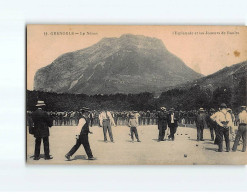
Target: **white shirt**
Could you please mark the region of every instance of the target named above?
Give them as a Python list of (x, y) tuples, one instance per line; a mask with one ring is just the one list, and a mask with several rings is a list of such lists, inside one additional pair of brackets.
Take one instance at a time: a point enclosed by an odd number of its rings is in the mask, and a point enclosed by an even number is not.
[(243, 111), (239, 113), (238, 117), (239, 119), (239, 123), (241, 124), (242, 123), (247, 124), (247, 114), (246, 110), (243, 110)]
[(75, 135), (80, 135), (81, 130), (84, 125), (85, 125), (86, 121), (84, 118), (81, 118), (79, 121), (78, 125), (76, 129), (77, 134)]
[(215, 113), (211, 116), (211, 119), (215, 121), (219, 126), (223, 127), (225, 125), (221, 122), (227, 121), (228, 121), (228, 122), (227, 126), (230, 127), (232, 127), (233, 126), (231, 114), (229, 112), (228, 113), (226, 109), (222, 109), (222, 110)]
[(106, 117), (108, 116), (111, 123), (111, 124), (115, 126), (115, 123), (113, 118), (110, 112), (108, 111), (104, 111), (100, 113), (99, 118), (100, 124), (102, 127), (103, 120), (109, 119)]

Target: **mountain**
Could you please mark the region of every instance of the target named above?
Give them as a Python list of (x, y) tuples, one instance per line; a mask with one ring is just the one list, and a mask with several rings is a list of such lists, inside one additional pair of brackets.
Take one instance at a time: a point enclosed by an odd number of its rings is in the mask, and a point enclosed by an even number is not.
[(78, 94), (82, 93), (90, 95), (95, 94), (135, 93), (146, 92), (156, 92), (167, 87), (175, 86), (202, 77), (202, 75), (194, 71), (183, 63), (180, 59), (168, 51), (162, 41), (158, 39), (139, 35), (125, 34), (118, 38), (104, 38), (96, 44), (84, 49), (64, 54), (57, 58), (49, 65), (38, 70), (35, 75), (34, 82), (34, 90), (62, 93), (71, 93)]
[(188, 89), (192, 87), (197, 85), (201, 87), (206, 89), (207, 88), (213, 90), (217, 88), (218, 87), (223, 87), (236, 88), (241, 80), (244, 80), (246, 83), (247, 73), (247, 61), (243, 61), (245, 62), (238, 63), (228, 67), (226, 67), (210, 75), (197, 79), (193, 81), (182, 84), (172, 88)]

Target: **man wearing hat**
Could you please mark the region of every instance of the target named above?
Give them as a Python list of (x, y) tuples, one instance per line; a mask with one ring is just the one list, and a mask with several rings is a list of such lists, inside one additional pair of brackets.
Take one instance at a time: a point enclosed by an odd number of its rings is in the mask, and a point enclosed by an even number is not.
[(132, 143), (134, 142), (134, 133), (137, 141), (137, 142), (141, 142), (139, 139), (137, 128), (138, 124), (138, 119), (133, 112), (132, 114), (131, 112), (129, 121), (128, 124), (129, 128), (130, 126), (130, 131), (131, 135)]
[(246, 150), (246, 139), (247, 123), (247, 117), (246, 106), (241, 106), (241, 111), (238, 116), (237, 121), (239, 124), (237, 133), (232, 150), (234, 153), (237, 149), (237, 147), (239, 143), (240, 138), (242, 137), (243, 143), (242, 153), (243, 152), (247, 151)]
[(33, 130), (33, 134), (36, 139), (35, 140), (35, 145), (34, 160), (39, 160), (40, 158), (40, 151), (41, 139), (43, 139), (44, 150), (45, 156), (45, 160), (49, 160), (53, 158), (53, 157), (50, 156), (49, 143), (49, 135), (50, 135), (49, 131), (49, 127), (53, 126), (52, 125), (52, 119), (48, 116), (47, 112), (44, 111), (43, 108), (45, 105), (44, 101), (38, 101), (36, 106), (37, 108), (37, 110), (32, 113), (32, 118), (34, 126)]
[(175, 138), (174, 135), (175, 134), (177, 130), (179, 117), (177, 111), (176, 113), (174, 108), (171, 108), (170, 110), (170, 114), (168, 116), (168, 120), (167, 118), (168, 124), (169, 129), (170, 127), (170, 136), (169, 134), (168, 139), (171, 139), (173, 142)]
[(112, 125), (116, 126), (113, 118), (110, 112), (105, 110), (106, 111), (102, 111), (99, 116), (100, 125), (101, 127), (103, 126), (104, 141), (107, 143), (107, 131), (108, 129), (109, 136), (112, 143), (114, 143), (112, 131), (111, 125)]
[(216, 121), (218, 130), (219, 142), (218, 146), (219, 146), (218, 152), (222, 152), (223, 150), (223, 137), (225, 138), (226, 146), (226, 151), (229, 152), (230, 150), (229, 130), (229, 128), (233, 126), (231, 114), (228, 112), (227, 111), (227, 107), (225, 103), (222, 103), (220, 106), (220, 111), (215, 113), (213, 117), (210, 118), (212, 118)]
[(204, 125), (206, 122), (206, 117), (204, 111), (204, 110), (205, 109), (201, 108), (200, 107), (199, 112), (196, 118), (197, 135), (197, 141), (204, 141), (203, 136)]
[(88, 157), (88, 160), (95, 160), (95, 158), (93, 156), (89, 143), (88, 139), (89, 127), (88, 117), (89, 113), (89, 109), (85, 107), (81, 108), (83, 109), (80, 109), (81, 114), (77, 128), (76, 143), (71, 149), (65, 156), (69, 161), (70, 159), (70, 158), (78, 149), (82, 144)]
[(165, 132), (167, 128), (167, 121), (168, 115), (166, 111), (166, 108), (164, 107), (159, 108), (162, 110), (158, 113), (158, 127), (159, 133), (158, 138), (158, 142), (163, 141), (165, 141)]

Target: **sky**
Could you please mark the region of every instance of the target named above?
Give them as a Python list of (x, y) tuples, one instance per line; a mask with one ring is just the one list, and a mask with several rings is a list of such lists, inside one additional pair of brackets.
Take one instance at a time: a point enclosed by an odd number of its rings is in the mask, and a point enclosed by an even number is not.
[(225, 67), (247, 60), (247, 27), (241, 26), (133, 26), (129, 25), (123, 26), (119, 26), (115, 25), (111, 26), (107, 25), (27, 25), (27, 89), (33, 91), (34, 77), (37, 70), (50, 64), (62, 54), (86, 48), (96, 43), (105, 37), (119, 37), (123, 34), (128, 34), (141, 35), (158, 38), (162, 40), (166, 48), (172, 53), (178, 57), (188, 66), (197, 72), (207, 76)]

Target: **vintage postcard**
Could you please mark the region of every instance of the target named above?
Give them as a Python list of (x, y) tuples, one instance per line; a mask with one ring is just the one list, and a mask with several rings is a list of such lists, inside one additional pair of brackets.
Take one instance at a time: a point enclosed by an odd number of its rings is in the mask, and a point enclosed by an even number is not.
[(127, 165), (242, 165), (247, 164), (246, 139), (247, 123), (246, 101), (247, 54), (247, 26), (182, 26), (106, 25), (27, 25), (27, 68), (26, 77), (27, 81), (26, 104), (26, 164)]

